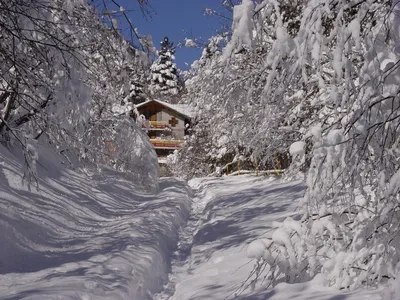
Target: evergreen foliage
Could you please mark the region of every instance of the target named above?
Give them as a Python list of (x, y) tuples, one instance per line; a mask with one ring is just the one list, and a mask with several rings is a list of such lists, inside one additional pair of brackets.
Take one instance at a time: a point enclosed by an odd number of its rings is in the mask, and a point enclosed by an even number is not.
[(174, 61), (175, 57), (174, 56), (176, 49), (173, 45), (173, 43), (169, 41), (168, 37), (165, 37), (161, 43), (161, 48), (158, 52), (158, 58), (154, 62), (151, 67), (150, 87), (149, 87), (151, 94), (156, 95), (177, 95), (181, 88), (178, 76), (178, 70)]

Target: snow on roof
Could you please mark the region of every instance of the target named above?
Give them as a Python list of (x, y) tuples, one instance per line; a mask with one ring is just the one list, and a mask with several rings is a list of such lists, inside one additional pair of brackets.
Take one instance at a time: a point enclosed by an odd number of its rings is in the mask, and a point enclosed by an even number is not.
[(139, 104), (136, 105), (137, 108), (143, 107), (152, 102), (156, 102), (163, 106), (164, 106), (176, 112), (189, 118), (190, 118), (193, 116), (193, 112), (191, 107), (189, 105), (183, 104), (171, 104), (160, 100), (154, 99), (150, 100), (148, 100)]

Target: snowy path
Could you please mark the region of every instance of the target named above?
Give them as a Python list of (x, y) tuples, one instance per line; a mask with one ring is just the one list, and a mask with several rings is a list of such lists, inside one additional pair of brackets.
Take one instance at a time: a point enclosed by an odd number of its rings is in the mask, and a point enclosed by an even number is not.
[(253, 292), (248, 288), (250, 283), (248, 277), (253, 269), (254, 263), (247, 258), (246, 253), (247, 244), (260, 237), (269, 237), (272, 229), (279, 225), (287, 216), (296, 216), (296, 205), (305, 192), (302, 184), (298, 182), (282, 184), (249, 176), (239, 177), (197, 179), (189, 182), (196, 195), (193, 201), (193, 209), (188, 224), (181, 233), (179, 247), (172, 261), (172, 272), (169, 276), (169, 281), (162, 294), (156, 295), (155, 300), (176, 300), (227, 299), (256, 300), (260, 299), (281, 300), (293, 299), (300, 300), (314, 299), (319, 300), (333, 300), (380, 299), (378, 291), (361, 290), (353, 293), (341, 293), (336, 290), (324, 287), (318, 278), (311, 282), (300, 284), (288, 285), (283, 283), (272, 289), (265, 290), (268, 283), (262, 280), (258, 281)]
[(186, 261), (172, 261), (172, 267), (173, 273), (170, 277), (171, 282), (164, 293), (159, 299), (181, 300), (186, 299), (224, 299), (230, 296), (234, 298), (235, 293), (243, 294), (242, 286), (253, 267), (246, 255), (246, 244), (266, 233), (271, 229), (272, 221), (283, 220), (286, 216), (293, 215), (298, 198), (302, 197), (305, 188), (299, 183), (292, 183), (286, 186), (269, 184), (267, 180), (248, 176), (226, 178), (197, 179), (190, 182), (191, 187), (196, 191), (191, 218), (182, 235), (182, 241), (179, 253)]
[(193, 243), (194, 238), (200, 225), (204, 210), (209, 198), (205, 197), (204, 192), (200, 191), (197, 187), (192, 185), (194, 196), (192, 203), (192, 208), (190, 216), (186, 225), (181, 230), (179, 234), (179, 241), (176, 250), (171, 258), (171, 263), (172, 269), (169, 275), (168, 283), (165, 285), (164, 290), (161, 294), (155, 295), (154, 300), (164, 300), (169, 299), (175, 292), (176, 285), (179, 279), (178, 274), (182, 274), (186, 268), (187, 259), (189, 258)]

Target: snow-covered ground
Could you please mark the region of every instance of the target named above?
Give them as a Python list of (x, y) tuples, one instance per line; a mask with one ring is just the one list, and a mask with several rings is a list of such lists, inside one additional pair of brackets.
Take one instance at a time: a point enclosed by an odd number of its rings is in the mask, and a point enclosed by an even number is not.
[(157, 296), (156, 299), (186, 300), (215, 299), (239, 299), (256, 300), (260, 299), (281, 300), (293, 299), (300, 300), (312, 299), (333, 300), (380, 299), (379, 290), (359, 290), (351, 293), (341, 292), (324, 286), (322, 276), (318, 277), (311, 282), (291, 285), (283, 283), (279, 284), (274, 288), (265, 289), (268, 283), (263, 277), (268, 272), (264, 272), (252, 291), (250, 287), (251, 281), (256, 276), (250, 276), (256, 263), (247, 258), (247, 245), (258, 238), (270, 237), (273, 229), (288, 216), (298, 217), (297, 205), (305, 190), (303, 185), (299, 182), (280, 184), (272, 179), (266, 180), (251, 176), (232, 177), (201, 179), (192, 180), (190, 184), (196, 193), (191, 217), (186, 227), (181, 233), (181, 241), (172, 264), (173, 272), (170, 276), (170, 282), (163, 293)]
[(320, 299), (333, 300), (380, 299), (378, 290), (362, 290), (351, 293), (343, 293), (324, 287), (320, 277), (308, 283), (289, 285), (282, 283), (265, 291), (266, 281), (261, 279), (256, 285), (253, 293), (249, 287), (251, 280), (247, 280), (253, 269), (254, 262), (247, 258), (247, 245), (253, 240), (270, 235), (272, 229), (288, 216), (297, 217), (296, 207), (305, 190), (300, 182), (279, 184), (275, 181), (247, 175), (243, 176), (192, 180), (189, 186), (177, 180), (164, 178), (160, 180), (159, 190), (153, 193), (147, 192), (131, 182), (120, 173), (108, 171), (99, 176), (92, 176), (66, 169), (49, 155), (39, 160), (39, 189), (32, 187), (30, 191), (22, 182), (20, 158), (16, 157), (5, 148), (0, 147), (0, 299), (80, 299), (84, 300), (99, 299), (169, 299), (173, 300), (226, 299)]
[(64, 169), (53, 160), (42, 157), (39, 162), (39, 190), (33, 187), (29, 190), (21, 184), (22, 177), (20, 160), (0, 145), (0, 299), (39, 299), (151, 299), (153, 294), (160, 291), (170, 272), (169, 258), (177, 244), (179, 227), (186, 223), (190, 208), (190, 188), (181, 182), (171, 179), (161, 179), (158, 193), (147, 193), (127, 180), (120, 173), (109, 171), (100, 176), (90, 176)]

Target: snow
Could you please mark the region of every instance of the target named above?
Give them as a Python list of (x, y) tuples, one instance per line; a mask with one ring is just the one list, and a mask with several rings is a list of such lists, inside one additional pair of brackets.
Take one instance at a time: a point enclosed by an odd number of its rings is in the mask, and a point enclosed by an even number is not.
[(393, 14), (391, 15), (393, 24), (392, 30), (395, 42), (395, 45), (394, 52), (399, 55), (400, 45), (400, 3), (396, 1), (395, 0), (392, 4), (392, 8)]
[(360, 49), (361, 47), (361, 42), (360, 38), (361, 34), (360, 35), (361, 30), (360, 26), (360, 22), (358, 18), (355, 19), (349, 23), (348, 27), (355, 42), (357, 49)]
[(261, 274), (252, 291), (252, 285), (249, 279), (254, 279), (255, 275), (249, 276), (257, 267), (255, 258), (274, 259), (266, 249), (271, 245), (273, 230), (276, 226), (296, 227), (294, 219), (289, 222), (283, 221), (288, 217), (297, 217), (296, 207), (299, 199), (303, 196), (304, 186), (299, 182), (281, 184), (273, 178), (266, 180), (259, 177), (247, 176), (196, 179), (189, 182), (196, 196), (193, 200), (193, 210), (187, 226), (180, 234), (181, 240), (179, 248), (172, 263), (172, 273), (163, 293), (156, 296), (156, 300), (168, 299), (172, 300), (201, 299), (258, 299), (281, 300), (294, 299), (298, 300), (315, 299), (327, 300), (340, 299), (352, 300), (361, 299), (380, 299), (380, 290), (358, 290), (354, 292), (341, 292), (333, 288), (325, 287), (323, 277), (319, 276), (310, 282), (295, 284), (280, 283), (274, 288), (265, 289), (269, 283), (264, 277), (268, 270)]
[(303, 155), (305, 152), (305, 142), (301, 141), (297, 141), (290, 146), (289, 151), (289, 152), (292, 156), (297, 155)]
[(253, 24), (252, 18), (254, 10), (254, 5), (252, 0), (243, 0), (241, 4), (234, 6), (233, 11), (233, 20), (232, 31), (233, 31), (231, 39), (227, 46), (224, 50), (223, 56), (223, 60), (226, 61), (232, 54), (235, 49), (240, 50), (245, 47), (252, 48), (253, 42)]
[(173, 179), (161, 179), (158, 193), (150, 193), (126, 179), (123, 174), (109, 170), (104, 171), (102, 175), (87, 175), (67, 169), (55, 162), (55, 158), (49, 153), (40, 157), (38, 163), (38, 189), (29, 189), (22, 184), (21, 159), (0, 145), (0, 299), (151, 299), (151, 295), (160, 291), (170, 269), (168, 259), (176, 246), (178, 228), (185, 223), (189, 213), (191, 191), (185, 184)]
[(180, 114), (190, 118), (191, 117), (193, 116), (193, 112), (191, 107), (189, 105), (181, 104), (172, 104), (156, 99), (151, 99), (153, 100), (148, 100), (146, 101), (136, 105), (137, 108), (144, 106), (145, 106), (153, 101), (158, 103), (179, 113)]
[(185, 47), (197, 47), (197, 45), (195, 41), (193, 39), (185, 38)]
[(311, 136), (314, 142), (321, 140), (322, 134), (322, 130), (321, 125), (316, 125), (311, 128), (306, 136), (306, 137)]
[(398, 170), (391, 178), (389, 182), (389, 186), (388, 189), (387, 194), (395, 194), (399, 192), (400, 186), (400, 170)]
[[(153, 299), (157, 300), (168, 299), (271, 299), (327, 299), (380, 299), (378, 290), (360, 290), (350, 293), (344, 293), (324, 286), (324, 276), (318, 276), (310, 282), (289, 285), (282, 283), (271, 289), (267, 279), (263, 279), (268, 270), (259, 270), (257, 259), (273, 260), (273, 254), (267, 251), (273, 240), (288, 244), (287, 238), (277, 230), (273, 235), (273, 228), (298, 230), (298, 200), (302, 199), (305, 189), (301, 182), (280, 183), (273, 177), (267, 179), (250, 175), (214, 178), (202, 178), (191, 180), (189, 184), (170, 178), (161, 178), (158, 192), (149, 192), (125, 178), (124, 174), (108, 170), (99, 175), (92, 175), (67, 169), (59, 161), (58, 156), (40, 149), (38, 160), (38, 189), (29, 189), (22, 184), (20, 171), (22, 158), (0, 146), (0, 269), (0, 299)], [(253, 281), (257, 273), (259, 280)]]
[(114, 113), (116, 115), (128, 114), (129, 112), (133, 110), (133, 108), (131, 104), (127, 102), (126, 105), (122, 105), (119, 103), (114, 103), (111, 108), (112, 113)]
[(250, 243), (247, 248), (247, 257), (251, 259), (253, 258), (258, 259), (259, 259), (264, 256), (264, 253), (267, 248), (271, 245), (272, 241), (269, 239), (258, 239), (260, 240), (256, 240)]

